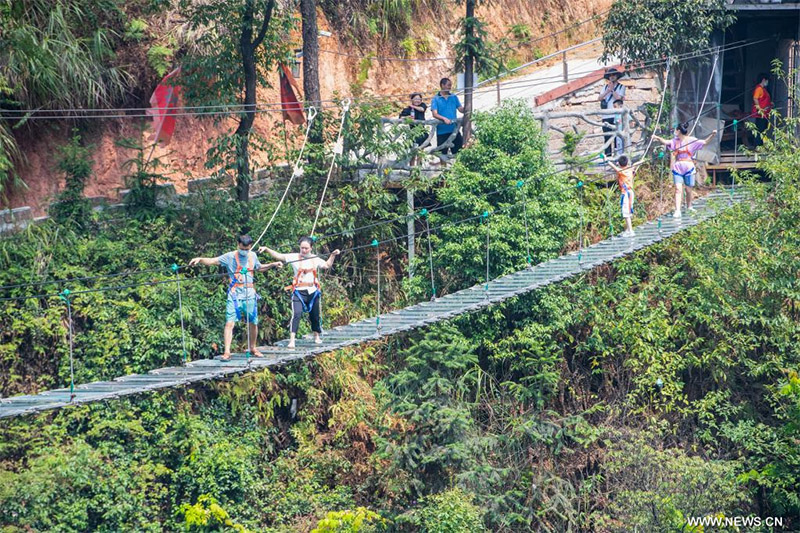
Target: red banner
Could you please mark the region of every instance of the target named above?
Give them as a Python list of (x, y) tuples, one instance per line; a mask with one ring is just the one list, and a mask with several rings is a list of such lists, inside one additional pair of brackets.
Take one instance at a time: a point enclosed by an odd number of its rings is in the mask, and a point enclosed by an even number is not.
[(178, 67), (164, 77), (154, 91), (150, 99), (151, 108), (147, 112), (154, 120), (153, 125), (155, 132), (153, 139), (165, 145), (169, 143), (174, 132), (176, 122), (175, 111), (179, 101), (181, 90), (181, 86), (173, 83), (171, 79), (177, 76), (180, 72), (182, 68)]
[(280, 90), (283, 120), (288, 120), (297, 125), (305, 123), (305, 117), (303, 111), (303, 107), (295, 95), (293, 88), (299, 93), (301, 93), (296, 81), (285, 64), (280, 64), (279, 68), (280, 86)]

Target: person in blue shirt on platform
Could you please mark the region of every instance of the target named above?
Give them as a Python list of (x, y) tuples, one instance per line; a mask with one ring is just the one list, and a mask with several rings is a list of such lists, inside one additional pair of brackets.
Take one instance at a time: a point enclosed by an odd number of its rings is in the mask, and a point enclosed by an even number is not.
[(253, 240), (249, 235), (239, 235), (238, 240), (238, 249), (214, 258), (196, 257), (189, 262), (190, 267), (198, 265), (214, 266), (219, 265), (224, 266), (230, 279), (227, 296), (226, 307), (226, 321), (224, 329), (224, 351), (220, 359), (226, 361), (231, 358), (231, 347), (234, 323), (240, 320), (248, 321), (249, 331), (249, 343), (248, 350), (255, 357), (263, 356), (256, 348), (256, 343), (258, 331), (257, 301), (259, 297), (255, 291), (253, 274), (257, 271), (262, 272), (270, 268), (275, 268), (282, 266), (282, 262), (275, 262), (264, 265), (261, 264), (255, 252), (251, 251)]
[[(433, 118), (440, 120), (442, 124), (437, 125), (437, 146), (443, 145), (458, 126), (456, 122), (457, 116), (457, 111), (463, 113), (464, 109), (458, 97), (450, 92), (452, 88), (452, 81), (448, 78), (442, 78), (440, 81), (440, 92), (432, 99), (431, 106), (432, 114)], [(461, 148), (463, 144), (462, 134), (458, 132), (453, 141), (453, 146), (442, 151), (443, 154), (449, 152), (455, 155)]]

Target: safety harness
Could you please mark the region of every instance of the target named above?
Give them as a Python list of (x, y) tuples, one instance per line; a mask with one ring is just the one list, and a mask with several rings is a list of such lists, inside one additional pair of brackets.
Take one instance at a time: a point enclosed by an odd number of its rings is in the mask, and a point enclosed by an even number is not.
[[(292, 296), (296, 295), (302, 306), (305, 313), (310, 313), (315, 303), (321, 292), (321, 288), (318, 277), (316, 268), (304, 269), (300, 268), (299, 267), (291, 285), (285, 287), (285, 290), (291, 291)], [(316, 289), (313, 294), (309, 303), (307, 305), (304, 299), (299, 293), (299, 289), (313, 287)], [(313, 282), (301, 282), (301, 279), (307, 274), (312, 274), (313, 278)]]
[[(235, 271), (231, 274), (230, 283), (228, 289), (228, 294), (233, 300), (236, 312), (237, 320), (242, 320), (246, 310), (246, 303), (247, 299), (246, 294), (246, 289), (254, 289), (255, 301), (256, 303), (261, 297), (256, 293), (252, 282), (247, 282), (246, 276), (248, 272), (252, 273), (254, 269), (253, 256), (249, 251), (248, 253), (247, 266), (244, 270), (241, 265), (238, 251), (234, 255), (236, 266)], [(245, 305), (240, 308), (237, 293), (240, 288), (245, 290)], [(249, 313), (248, 320), (255, 323), (256, 311), (256, 305), (254, 305), (252, 313)]]
[(684, 173), (679, 173), (673, 169), (672, 172), (673, 175), (684, 179), (693, 174), (696, 169), (693, 162), (693, 155), (690, 149), (686, 146), (680, 146), (671, 152), (674, 157), (674, 161), (687, 161), (692, 162), (692, 168)]

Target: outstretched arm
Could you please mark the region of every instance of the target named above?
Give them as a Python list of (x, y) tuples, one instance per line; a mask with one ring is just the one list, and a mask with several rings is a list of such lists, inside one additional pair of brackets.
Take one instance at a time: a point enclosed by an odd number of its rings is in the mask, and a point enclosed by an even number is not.
[(279, 261), (275, 261), (277, 262), (272, 262), (261, 266), (258, 269), (259, 272), (264, 272), (270, 269), (271, 268), (277, 268), (283, 266), (283, 262)]
[(718, 131), (715, 129), (704, 139), (704, 143), (706, 143), (710, 142), (712, 138), (713, 138), (717, 135)]
[(337, 249), (332, 252), (327, 260), (324, 265), (320, 265), (321, 268), (327, 269), (331, 268), (334, 262), (336, 256), (340, 255), (340, 251), (341, 250)]
[(656, 135), (653, 135), (653, 139), (665, 145), (669, 143), (671, 141)]
[(617, 172), (620, 172), (622, 169), (611, 161), (610, 160), (606, 160), (606, 162), (611, 168), (613, 170)]
[(191, 259), (188, 266), (193, 267), (198, 265), (198, 264), (206, 266), (213, 266), (221, 264), (218, 257), (210, 258), (200, 257), (196, 257)]
[(263, 247), (259, 247), (258, 252), (259, 253), (267, 252), (270, 256), (279, 261), (285, 262), (287, 261), (286, 254), (282, 254), (266, 246), (261, 246)]

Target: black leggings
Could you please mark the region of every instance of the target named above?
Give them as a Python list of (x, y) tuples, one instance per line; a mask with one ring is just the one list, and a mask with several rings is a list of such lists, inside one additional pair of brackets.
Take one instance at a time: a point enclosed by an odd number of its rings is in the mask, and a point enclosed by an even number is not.
[(769, 125), (769, 121), (767, 118), (757, 117), (754, 120), (755, 125), (758, 132), (754, 137), (754, 146), (757, 147), (763, 145), (763, 136), (767, 129)]
[(320, 300), (322, 295), (318, 290), (310, 294), (304, 291), (297, 290), (292, 293), (292, 316), (290, 324), (290, 333), (297, 333), (301, 318), (304, 312), (304, 303), (306, 308), (310, 308), (309, 316), (311, 324), (312, 331), (318, 333), (322, 333), (320, 312), (321, 308)]

